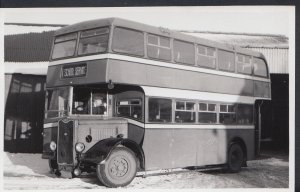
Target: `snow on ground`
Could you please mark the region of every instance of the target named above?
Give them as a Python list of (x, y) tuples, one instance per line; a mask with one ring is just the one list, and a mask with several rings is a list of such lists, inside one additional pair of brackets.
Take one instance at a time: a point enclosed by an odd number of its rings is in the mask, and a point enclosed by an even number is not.
[[(132, 183), (125, 188), (139, 189), (142, 188), (163, 188), (167, 189), (182, 188), (287, 188), (289, 179), (288, 180), (289, 165), (287, 158), (273, 157), (264, 157), (266, 158), (247, 162), (249, 167), (243, 168), (240, 173), (231, 174), (219, 169), (207, 170), (195, 170), (191, 171), (183, 170), (178, 170), (176, 174), (153, 174), (144, 178), (140, 176), (135, 178)], [(25, 189), (35, 190), (40, 189), (94, 189), (105, 188), (97, 179), (95, 174), (86, 174), (79, 177), (71, 179), (64, 177), (59, 178), (49, 172), (48, 161), (41, 158), (41, 154), (18, 154), (4, 153), (4, 178), (4, 189), (12, 189), (16, 190)]]

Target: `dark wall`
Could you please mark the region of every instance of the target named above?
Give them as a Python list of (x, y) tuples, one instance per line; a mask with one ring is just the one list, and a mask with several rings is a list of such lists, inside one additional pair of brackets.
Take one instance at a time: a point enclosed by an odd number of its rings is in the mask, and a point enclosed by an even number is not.
[(10, 152), (34, 153), (38, 153), (42, 152), (42, 134), (43, 128), (44, 102), (45, 100), (45, 85), (46, 77), (44, 76), (30, 75), (14, 74), (9, 78), (5, 78), (7, 82), (5, 84), (8, 91), (5, 107), (4, 132), (4, 150)]
[(261, 114), (265, 116), (264, 120), (268, 122), (263, 122), (261, 136), (262, 140), (262, 148), (268, 149), (279, 150), (283, 151), (288, 152), (289, 146), (289, 74), (271, 74), (272, 90), (272, 101), (263, 106)]

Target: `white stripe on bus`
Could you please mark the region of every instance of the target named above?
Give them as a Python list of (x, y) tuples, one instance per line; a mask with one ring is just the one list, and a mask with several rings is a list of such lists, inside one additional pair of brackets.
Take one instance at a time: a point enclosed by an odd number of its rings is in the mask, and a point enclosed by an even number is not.
[(132, 124), (149, 129), (186, 129), (184, 128), (191, 129), (253, 129), (255, 128), (254, 125), (231, 125), (213, 124), (181, 124), (179, 123), (175, 124), (171, 124), (169, 123), (165, 124), (159, 123), (161, 124), (150, 123), (146, 123), (146, 124), (130, 119), (126, 118), (126, 119), (128, 122), (128, 123)]
[(128, 122), (128, 123), (141, 127), (143, 127), (144, 129), (145, 125), (145, 124), (131, 119), (126, 118), (126, 119)]
[[(217, 93), (205, 92), (186, 90), (164, 88), (145, 86), (140, 86), (142, 87), (144, 91), (146, 96), (159, 97), (163, 97), (181, 99), (187, 99), (198, 100), (199, 102), (203, 101), (218, 102), (243, 103), (252, 104), (254, 104), (256, 98), (254, 97), (245, 96), (237, 95), (225, 94)], [(263, 99), (267, 99), (269, 98), (265, 98)]]
[(182, 124), (176, 123), (178, 124), (145, 124), (145, 128), (148, 129), (253, 129), (255, 128), (254, 125), (230, 125), (210, 124)]
[(108, 54), (103, 54), (87, 56), (80, 57), (53, 61), (50, 62), (49, 65), (50, 66), (76, 62), (93, 60), (102, 59), (114, 59), (126, 61), (130, 61), (140, 63), (158, 66), (161, 66), (171, 68), (187, 70), (212, 74), (225, 76), (232, 77), (247, 79), (260, 81), (269, 82), (271, 80), (264, 78), (257, 77), (246, 75), (233, 73), (221, 71), (219, 71), (211, 69), (207, 69), (193, 66), (189, 66), (172, 63), (164, 62), (160, 61), (156, 61), (148, 59), (140, 58), (129, 56), (114, 54), (106, 53)]
[[(200, 124), (202, 125), (196, 124), (178, 124), (180, 123), (174, 124), (146, 124), (130, 119), (126, 118), (127, 122), (131, 124), (136, 125), (143, 128), (152, 129), (195, 129), (254, 129), (254, 125), (229, 125), (211, 124)], [(58, 123), (46, 123), (48, 124), (44, 124), (44, 128), (49, 128), (54, 127), (58, 125)]]

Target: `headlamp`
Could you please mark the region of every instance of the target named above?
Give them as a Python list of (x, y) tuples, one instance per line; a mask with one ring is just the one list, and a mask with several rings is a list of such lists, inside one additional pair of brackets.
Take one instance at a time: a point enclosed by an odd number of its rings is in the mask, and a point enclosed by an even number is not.
[(75, 148), (76, 151), (80, 153), (85, 149), (85, 145), (84, 144), (79, 142), (80, 143), (76, 143)]
[(55, 142), (53, 141), (51, 141), (50, 144), (50, 149), (53, 151), (55, 151), (57, 146)]

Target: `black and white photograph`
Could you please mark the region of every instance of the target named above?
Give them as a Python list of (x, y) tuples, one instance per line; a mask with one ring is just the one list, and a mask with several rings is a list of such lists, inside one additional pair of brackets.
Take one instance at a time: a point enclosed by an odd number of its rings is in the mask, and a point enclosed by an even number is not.
[(3, 79), (3, 118), (2, 190), (55, 190), (59, 191), (114, 188), (131, 190), (144, 189), (228, 189), (233, 190), (250, 189), (257, 190), (276, 189), (282, 191), (294, 191), (295, 131), (294, 127), (295, 41), (295, 6), (209, 6), (181, 7), (115, 7), (81, 8), (23, 8), (1, 9), (1, 26), (2, 65), (1, 72)]

